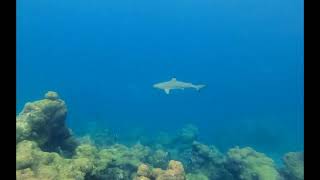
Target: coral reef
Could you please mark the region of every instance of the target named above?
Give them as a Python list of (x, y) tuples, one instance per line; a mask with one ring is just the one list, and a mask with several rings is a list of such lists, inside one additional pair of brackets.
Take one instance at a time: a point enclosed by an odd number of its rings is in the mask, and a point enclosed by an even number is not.
[(170, 161), (166, 170), (162, 170), (161, 168), (152, 168), (145, 164), (141, 164), (138, 169), (136, 177), (133, 179), (138, 180), (163, 180), (185, 180), (186, 178), (183, 166), (181, 162), (173, 160), (170, 160)]
[(186, 180), (209, 180), (209, 178), (208, 177), (201, 173), (188, 173), (186, 176)]
[(262, 153), (257, 152), (252, 149), (253, 148), (248, 147), (242, 148), (236, 147), (231, 149), (230, 149), (227, 154), (227, 161), (226, 168), (230, 170), (236, 177), (236, 179), (251, 180), (259, 179), (260, 180), (276, 180), (280, 179), (280, 176), (272, 160)]
[(224, 168), (225, 162), (226, 164), (226, 159), (224, 155), (214, 146), (208, 146), (204, 144), (202, 144), (196, 141), (194, 141), (191, 149), (190, 154), (187, 154), (184, 161), (186, 165), (188, 172), (197, 173), (210, 179), (217, 179), (215, 180), (224, 179), (233, 179), (233, 177), (231, 173)]
[(185, 158), (183, 158), (183, 156), (190, 157), (191, 150), (193, 142), (197, 140), (198, 136), (198, 128), (191, 124), (188, 124), (182, 128), (177, 134), (173, 136), (169, 136), (169, 134), (161, 132), (155, 141), (156, 143), (153, 147), (157, 149), (164, 149), (170, 154), (168, 154), (171, 159), (176, 159), (181, 161), (186, 164)]
[(180, 151), (183, 149), (189, 148), (192, 144), (194, 140), (195, 142), (198, 138), (198, 135), (199, 131), (197, 127), (191, 124), (188, 124), (184, 126), (176, 135), (172, 136), (165, 132), (160, 132), (154, 141), (155, 143), (156, 141), (156, 147), (169, 148), (174, 148), (179, 150)]
[(231, 149), (225, 154), (221, 153), (216, 147), (203, 144), (198, 141), (198, 129), (192, 125), (185, 126), (173, 137), (163, 132), (154, 143), (142, 144), (136, 141), (130, 141), (130, 145), (119, 144), (115, 136), (106, 129), (95, 130), (90, 134), (77, 138), (72, 133), (65, 124), (67, 109), (64, 101), (60, 99), (56, 92), (50, 91), (45, 95), (45, 99), (26, 104), (23, 110), (16, 118), (16, 180), (34, 180), (38, 179), (47, 180), (61, 179), (66, 180), (102, 180), (106, 179), (115, 180), (227, 180), (276, 180), (280, 179), (287, 180), (304, 180), (304, 157), (302, 152), (292, 152), (285, 154), (283, 160), (285, 167), (281, 169), (276, 169), (273, 160), (249, 147), (242, 148), (236, 147)]
[(104, 130), (100, 130), (93, 134), (92, 139), (93, 139), (95, 144), (98, 146), (102, 147), (106, 147), (114, 144), (118, 141), (117, 140), (118, 137), (108, 129), (102, 129)]
[(168, 163), (170, 158), (169, 153), (161, 149), (158, 149), (153, 152), (152, 152), (150, 156), (148, 156), (147, 161), (150, 164), (155, 167), (164, 168), (166, 167)]
[(117, 140), (118, 137), (114, 134), (108, 129), (97, 129), (96, 131), (92, 131), (92, 132), (83, 136), (78, 137), (79, 141), (84, 142), (90, 143), (102, 148), (110, 146), (116, 144)]
[(303, 180), (304, 178), (304, 156), (303, 152), (290, 152), (286, 154), (285, 154), (283, 158), (284, 163), (285, 167), (281, 172), (285, 179), (299, 180)]
[(216, 147), (212, 146), (210, 147), (204, 144), (198, 143), (200, 142), (195, 141), (192, 145), (192, 151), (191, 162), (194, 164), (200, 165), (205, 164), (208, 162), (215, 164), (221, 164), (225, 161), (225, 157), (223, 155)]
[(45, 180), (54, 179), (77, 180), (81, 180), (85, 178), (86, 173), (92, 170), (93, 166), (93, 162), (87, 158), (81, 157), (74, 159), (66, 159), (62, 157), (58, 154), (54, 152), (43, 152), (38, 146), (35, 142), (24, 140), (17, 144), (16, 151), (16, 176), (17, 180), (28, 180), (41, 179)]
[(28, 140), (37, 142), (41, 149), (48, 151), (57, 151), (62, 150), (69, 151), (73, 151), (77, 144), (77, 143), (73, 137), (71, 132), (66, 126), (65, 121), (67, 113), (67, 109), (64, 101), (60, 99), (57, 93), (50, 91), (45, 94), (45, 99), (33, 102), (26, 103), (23, 110), (16, 118), (16, 144), (24, 140)]
[(104, 148), (99, 151), (97, 157), (95, 161), (96, 162), (96, 166), (92, 172), (87, 175), (87, 179), (120, 179), (127, 180), (132, 179), (132, 177), (137, 170), (139, 165), (146, 160), (149, 155), (150, 150), (146, 147), (141, 145), (142, 144), (137, 144), (130, 148), (120, 144), (116, 144), (106, 148)]
[(71, 179), (104, 179), (127, 180), (132, 179), (133, 174), (137, 171), (139, 165), (142, 164), (141, 160), (147, 158), (148, 150), (139, 144), (131, 148), (121, 145), (115, 145), (112, 147), (99, 150), (94, 146), (89, 144), (82, 144), (77, 147), (74, 155), (71, 159), (67, 159), (54, 152), (42, 152), (35, 142), (25, 140), (17, 144), (17, 151), (16, 170), (17, 179)]

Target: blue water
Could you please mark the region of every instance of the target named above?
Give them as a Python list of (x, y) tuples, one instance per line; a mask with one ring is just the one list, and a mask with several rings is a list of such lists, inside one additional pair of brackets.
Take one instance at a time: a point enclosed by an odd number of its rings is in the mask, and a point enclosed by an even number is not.
[[(259, 1), (247, 0), (240, 1), (232, 0), (163, 0), (159, 1), (141, 0), (94, 1), (82, 0), (49, 0), (45, 1), (35, 0), (17, 0), (17, 112), (21, 111), (26, 102), (43, 98), (44, 93), (49, 90), (57, 91), (66, 102), (68, 107), (67, 124), (76, 132), (85, 131), (89, 124), (96, 123), (103, 127), (111, 129), (121, 136), (129, 135), (133, 130), (142, 131), (146, 135), (163, 131), (173, 133), (188, 123), (196, 125), (200, 132), (200, 141), (215, 145), (223, 151), (236, 145), (243, 146), (250, 146), (271, 156), (282, 156), (285, 152), (303, 150), (303, 93), (304, 40), (303, 33), (303, 0), (263, 0)], [(168, 95), (160, 90), (151, 87), (155, 83), (173, 78), (197, 84), (202, 83), (208, 86), (199, 92), (188, 90), (174, 90)]]

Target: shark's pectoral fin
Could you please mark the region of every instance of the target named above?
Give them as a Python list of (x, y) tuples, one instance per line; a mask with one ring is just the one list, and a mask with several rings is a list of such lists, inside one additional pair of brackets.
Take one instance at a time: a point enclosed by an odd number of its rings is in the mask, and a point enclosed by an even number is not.
[(168, 94), (170, 93), (170, 89), (164, 89), (165, 93)]

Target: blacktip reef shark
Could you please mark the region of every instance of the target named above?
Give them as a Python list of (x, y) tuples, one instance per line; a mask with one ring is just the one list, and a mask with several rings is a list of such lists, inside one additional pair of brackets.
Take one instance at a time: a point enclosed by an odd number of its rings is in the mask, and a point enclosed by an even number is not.
[(170, 90), (176, 89), (180, 89), (184, 90), (186, 88), (193, 88), (197, 90), (198, 91), (202, 88), (206, 86), (207, 85), (195, 85), (191, 83), (179, 81), (175, 78), (172, 78), (171, 80), (164, 82), (157, 83), (152, 86), (155, 88), (157, 88), (165, 91), (166, 94), (169, 94), (170, 92)]

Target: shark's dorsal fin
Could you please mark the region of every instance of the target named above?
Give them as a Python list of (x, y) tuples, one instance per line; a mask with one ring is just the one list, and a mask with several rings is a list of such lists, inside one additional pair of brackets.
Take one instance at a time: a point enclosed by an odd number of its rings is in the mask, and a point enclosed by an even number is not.
[(172, 81), (176, 81), (176, 78), (175, 77), (170, 80)]

